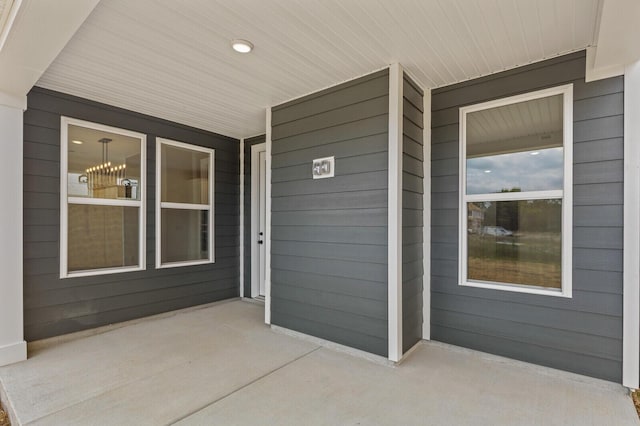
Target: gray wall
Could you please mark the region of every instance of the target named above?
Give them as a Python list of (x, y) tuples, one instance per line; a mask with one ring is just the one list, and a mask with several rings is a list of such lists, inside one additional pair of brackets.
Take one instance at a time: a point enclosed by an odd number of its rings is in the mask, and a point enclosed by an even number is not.
[(424, 158), (423, 145), (423, 92), (405, 73), (403, 84), (403, 173), (402, 181), (403, 187), (403, 258), (402, 273), (403, 281), (402, 285), (403, 337), (403, 352), (405, 352), (422, 339), (423, 275), (423, 196), (424, 192), (423, 183), (424, 172), (423, 163)]
[[(623, 141), (623, 77), (618, 77), (585, 84), (585, 52), (573, 54), (433, 91), (432, 108), (432, 339), (441, 341), (617, 382), (621, 382), (622, 336)], [(573, 220), (573, 298), (569, 299), (466, 287), (457, 285), (458, 247), (458, 107), (567, 83), (574, 83), (574, 164), (573, 171), (574, 193)]]
[(245, 139), (244, 156), (244, 297), (251, 298), (251, 209), (251, 146), (265, 142), (265, 135), (260, 135), (249, 139)]
[[(24, 115), (24, 245), (25, 337), (30, 341), (237, 296), (239, 283), (239, 142), (234, 139), (40, 88), (34, 88), (28, 95), (28, 108)], [(89, 277), (59, 279), (60, 119), (62, 115), (131, 130), (147, 134), (147, 270)], [(155, 136), (178, 140), (215, 149), (215, 264), (159, 270), (155, 269)]]
[[(279, 106), (272, 109), (272, 176), (271, 317), (274, 324), (384, 356), (388, 353), (387, 298), (387, 251), (388, 123), (388, 69)], [(334, 178), (313, 180), (311, 174), (312, 159), (332, 155), (336, 157)]]

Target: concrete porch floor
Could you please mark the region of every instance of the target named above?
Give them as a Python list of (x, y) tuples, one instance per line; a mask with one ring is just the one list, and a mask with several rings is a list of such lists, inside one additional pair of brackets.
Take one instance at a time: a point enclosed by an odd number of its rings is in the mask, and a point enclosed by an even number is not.
[(28, 361), (0, 368), (0, 386), (18, 418), (16, 424), (88, 425), (109, 424), (126, 425), (165, 424), (196, 425), (301, 424), (471, 425), (640, 425), (629, 396), (621, 386), (435, 343), (422, 343), (400, 367), (391, 367), (277, 332), (263, 324), (263, 308), (255, 304), (236, 300), (134, 323), (99, 334), (35, 347)]

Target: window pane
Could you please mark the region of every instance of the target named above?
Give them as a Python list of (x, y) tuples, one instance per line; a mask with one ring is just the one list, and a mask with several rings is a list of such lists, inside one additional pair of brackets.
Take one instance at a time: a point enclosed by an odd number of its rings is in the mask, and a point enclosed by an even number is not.
[(561, 190), (563, 185), (563, 94), (469, 113), (466, 117), (466, 138), (467, 194), (552, 190)]
[(138, 207), (132, 207), (85, 205), (69, 204), (68, 215), (68, 268), (70, 272), (76, 271), (129, 266), (137, 266), (139, 262), (139, 234)]
[(161, 262), (164, 263), (199, 260), (204, 260), (209, 259), (208, 218), (209, 211), (203, 210), (169, 209), (161, 209)]
[(468, 212), (467, 231), (468, 240), (467, 269), (467, 279), (472, 280), (557, 288), (561, 288), (561, 227), (562, 201), (558, 199), (548, 200), (484, 202), (467, 203)]
[(164, 144), (161, 144), (161, 156), (162, 202), (169, 202), (199, 204), (209, 204), (209, 186), (208, 179), (210, 154), (203, 152), (180, 148)]
[(138, 138), (72, 125), (68, 125), (68, 196), (73, 197), (105, 198), (112, 199), (139, 199), (140, 163), (141, 154), (140, 150), (141, 142)]

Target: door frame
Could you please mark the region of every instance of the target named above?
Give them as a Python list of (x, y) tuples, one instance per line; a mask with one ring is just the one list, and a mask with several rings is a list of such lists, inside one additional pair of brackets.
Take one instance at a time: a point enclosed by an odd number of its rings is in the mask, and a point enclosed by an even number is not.
[[(252, 298), (259, 296), (259, 291), (258, 272), (260, 267), (259, 262), (259, 248), (258, 244), (259, 220), (259, 194), (258, 190), (259, 180), (259, 152), (264, 151), (266, 156), (266, 143), (251, 145), (251, 225), (249, 234), (251, 242), (251, 293), (249, 296)], [(263, 239), (266, 244), (266, 234)]]

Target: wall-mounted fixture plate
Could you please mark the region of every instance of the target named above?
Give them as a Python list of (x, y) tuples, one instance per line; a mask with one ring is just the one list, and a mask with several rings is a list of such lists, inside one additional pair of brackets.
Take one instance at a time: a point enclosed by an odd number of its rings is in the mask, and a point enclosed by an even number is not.
[(314, 159), (312, 165), (312, 173), (313, 179), (318, 179), (334, 177), (335, 175), (335, 156), (329, 157)]

